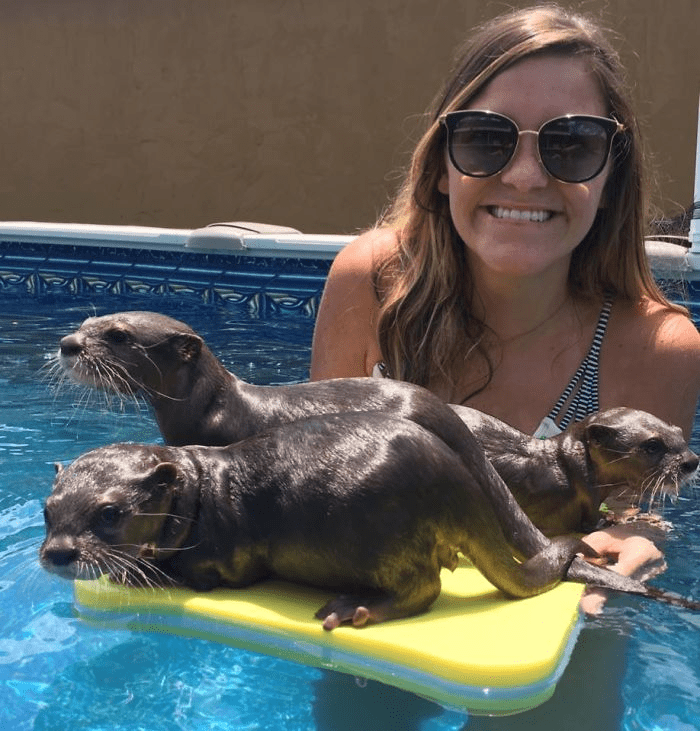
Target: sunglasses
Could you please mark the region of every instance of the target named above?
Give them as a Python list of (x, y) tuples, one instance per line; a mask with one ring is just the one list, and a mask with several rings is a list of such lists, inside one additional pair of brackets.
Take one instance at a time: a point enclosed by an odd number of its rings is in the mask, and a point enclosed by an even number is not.
[(455, 168), (465, 175), (473, 177), (489, 177), (501, 172), (507, 165), (515, 153), (521, 135), (536, 134), (539, 160), (547, 172), (556, 179), (568, 183), (581, 183), (596, 177), (604, 168), (609, 156), (614, 135), (624, 130), (624, 126), (615, 119), (588, 115), (567, 115), (553, 119), (545, 123), (537, 130), (519, 130), (515, 122), (506, 116), (488, 111), (463, 110), (446, 113), (439, 118), (447, 129), (447, 146), (449, 157)]

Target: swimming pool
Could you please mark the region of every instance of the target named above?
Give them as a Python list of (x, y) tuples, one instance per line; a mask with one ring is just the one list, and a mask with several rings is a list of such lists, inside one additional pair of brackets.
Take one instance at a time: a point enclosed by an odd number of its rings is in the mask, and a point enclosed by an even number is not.
[[(156, 441), (159, 436), (148, 413), (129, 403), (108, 411), (97, 396), (85, 401), (83, 391), (52, 390), (45, 378), (60, 336), (73, 330), (86, 316), (127, 309), (152, 309), (185, 321), (199, 331), (228, 368), (256, 384), (305, 380), (314, 315), (329, 257), (285, 258), (199, 251), (183, 257), (157, 245), (135, 248), (120, 240), (108, 245), (57, 246), (53, 241), (0, 243), (0, 381), (3, 397), (0, 412), (0, 583), (0, 728), (17, 729), (146, 729), (268, 729), (338, 731), (353, 729), (537, 729), (680, 731), (700, 729), (700, 649), (697, 642), (700, 615), (627, 597), (611, 599), (602, 617), (586, 621), (568, 667), (552, 699), (537, 709), (508, 719), (471, 718), (387, 686), (202, 641), (157, 634), (114, 632), (92, 628), (74, 617), (71, 586), (39, 569), (35, 552), (43, 536), (42, 502), (50, 490), (54, 461), (67, 462), (89, 448), (120, 440)], [(700, 511), (691, 493), (664, 511), (675, 527), (666, 547), (669, 570), (656, 583), (684, 594), (700, 595)], [(696, 420), (692, 446), (700, 449), (700, 420)], [(700, 320), (700, 296), (694, 288), (695, 316)]]

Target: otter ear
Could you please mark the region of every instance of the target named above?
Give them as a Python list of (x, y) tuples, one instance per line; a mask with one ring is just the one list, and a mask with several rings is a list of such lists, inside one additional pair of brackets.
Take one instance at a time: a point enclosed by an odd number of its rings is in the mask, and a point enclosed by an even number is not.
[(171, 339), (176, 350), (184, 362), (188, 362), (196, 359), (199, 355), (202, 349), (203, 341), (197, 334), (182, 333), (175, 336)]
[(177, 482), (179, 472), (176, 464), (168, 462), (162, 462), (152, 469), (143, 481), (151, 487), (165, 489), (170, 487)]
[(599, 446), (604, 448), (613, 446), (617, 440), (617, 431), (613, 428), (604, 425), (592, 423), (586, 427), (586, 436), (588, 443)]
[(55, 474), (58, 475), (62, 473), (64, 469), (64, 466), (60, 463), (55, 461), (54, 466), (55, 470)]

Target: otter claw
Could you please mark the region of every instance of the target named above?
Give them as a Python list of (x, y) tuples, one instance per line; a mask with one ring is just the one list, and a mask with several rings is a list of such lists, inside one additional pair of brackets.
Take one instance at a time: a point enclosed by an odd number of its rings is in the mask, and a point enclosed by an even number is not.
[(341, 624), (341, 621), (337, 613), (338, 612), (333, 612), (326, 616), (323, 622), (323, 629), (327, 631), (331, 631), (336, 628)]
[(364, 606), (358, 606), (355, 610), (352, 618), (352, 622), (353, 626), (357, 627), (364, 626), (369, 621), (371, 616), (370, 612), (368, 608)]
[(351, 623), (355, 627), (362, 627), (372, 620), (372, 614), (370, 609), (366, 606), (367, 602), (358, 597), (344, 596), (340, 596), (335, 599), (330, 601), (315, 613), (316, 618), (323, 620), (323, 629), (330, 631), (345, 623)]

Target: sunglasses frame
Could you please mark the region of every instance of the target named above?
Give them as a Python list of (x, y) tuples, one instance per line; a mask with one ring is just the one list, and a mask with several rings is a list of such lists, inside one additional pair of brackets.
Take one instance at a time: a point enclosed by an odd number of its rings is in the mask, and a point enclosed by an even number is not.
[[(449, 157), (452, 164), (459, 172), (469, 177), (480, 178), (492, 177), (502, 172), (512, 160), (516, 153), (522, 134), (535, 134), (537, 139), (536, 149), (539, 163), (548, 175), (561, 182), (573, 184), (586, 182), (594, 178), (601, 173), (610, 156), (614, 137), (619, 133), (625, 130), (625, 126), (613, 117), (602, 117), (594, 115), (576, 114), (563, 115), (549, 120), (543, 123), (538, 130), (521, 130), (514, 120), (505, 115), (487, 110), (458, 110), (442, 114), (439, 118), (439, 122), (444, 125), (447, 132), (447, 148)], [(593, 174), (572, 180), (563, 179), (553, 173), (542, 159), (540, 148), (540, 134), (544, 128), (553, 123), (561, 120), (592, 121), (600, 124), (607, 136), (606, 153), (599, 167)], [(516, 141), (511, 153), (500, 168), (493, 172), (485, 174), (476, 174), (463, 170), (454, 158), (453, 149), (454, 132), (460, 120), (467, 116), (476, 115), (485, 115), (505, 121), (514, 129), (517, 136)]]

